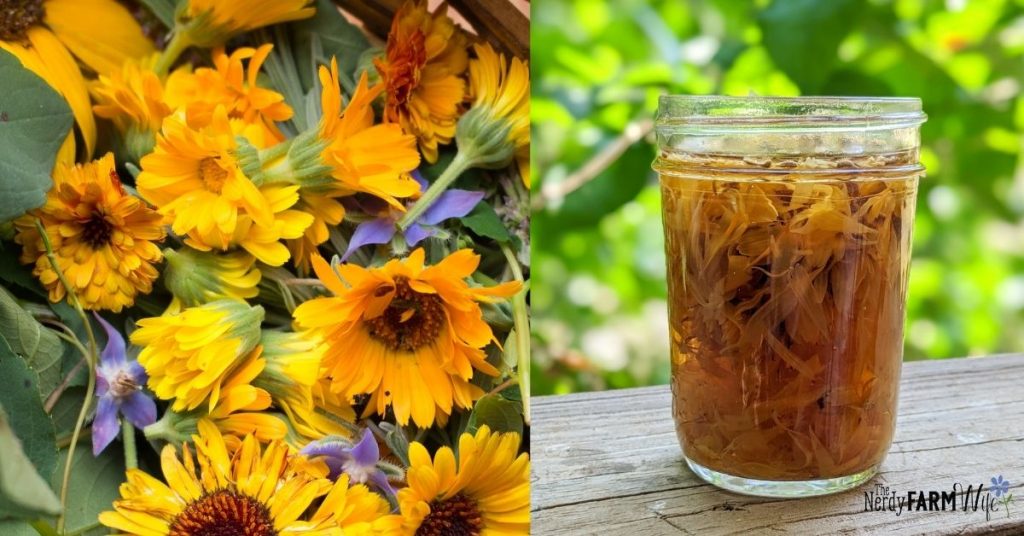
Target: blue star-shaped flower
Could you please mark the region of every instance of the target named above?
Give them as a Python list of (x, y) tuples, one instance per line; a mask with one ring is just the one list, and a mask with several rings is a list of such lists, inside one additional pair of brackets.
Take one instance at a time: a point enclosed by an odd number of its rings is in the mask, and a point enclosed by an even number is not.
[(994, 493), (996, 497), (1000, 497), (1008, 492), (1010, 484), (1008, 480), (1004, 480), (1002, 474), (997, 477), (990, 478), (992, 485), (991, 493)]
[(107, 333), (107, 344), (99, 357), (99, 362), (96, 368), (97, 376), (97, 384), (96, 395), (99, 399), (95, 417), (92, 428), (93, 454), (97, 455), (105, 449), (120, 432), (119, 413), (129, 420), (135, 427), (141, 429), (156, 421), (156, 406), (152, 398), (145, 394), (142, 390), (148, 379), (146, 372), (137, 361), (127, 359), (125, 340), (117, 330), (97, 314), (93, 314)]

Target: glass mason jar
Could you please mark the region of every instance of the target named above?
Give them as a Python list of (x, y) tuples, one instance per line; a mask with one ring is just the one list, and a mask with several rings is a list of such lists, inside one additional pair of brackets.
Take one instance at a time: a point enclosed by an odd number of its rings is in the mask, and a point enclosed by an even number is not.
[(655, 125), (660, 152), (653, 166), (660, 175), (667, 264), (674, 420), (688, 466), (706, 481), (726, 489), (747, 494), (778, 497), (818, 496), (851, 488), (873, 476), (887, 453), (894, 433), (902, 355), (907, 280), (917, 185), (925, 171), (919, 162), (919, 128), (925, 119), (919, 98), (904, 98), (663, 96)]

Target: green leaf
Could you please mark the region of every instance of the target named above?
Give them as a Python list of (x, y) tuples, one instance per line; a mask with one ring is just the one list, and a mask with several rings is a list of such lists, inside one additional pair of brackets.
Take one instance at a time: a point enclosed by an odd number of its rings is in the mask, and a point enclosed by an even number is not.
[(523, 426), (522, 407), (520, 403), (506, 399), (496, 394), (488, 394), (478, 400), (473, 410), (466, 433), (475, 433), (483, 425), (487, 425), (492, 431), (501, 432), (514, 432), (522, 434)]
[(323, 53), (322, 57), (315, 58), (317, 63), (329, 65), (331, 56), (337, 57), (342, 78), (350, 78), (355, 71), (360, 54), (371, 45), (361, 30), (347, 21), (331, 0), (316, 0), (316, 13), (313, 17), (288, 24), (293, 36), (292, 46), (303, 87), (308, 91), (312, 86), (317, 72), (309, 60), (314, 46), (314, 38), (318, 39)]
[(8, 421), (23, 445), (26, 453), (40, 473), (45, 477), (49, 477), (55, 467), (56, 451), (56, 441), (53, 423), (43, 408), (38, 386), (38, 374), (28, 367), (25, 361), (16, 356), (6, 343), (0, 341), (0, 376), (4, 383), (4, 388), (0, 390), (0, 403), (9, 413)]
[(65, 436), (69, 436), (73, 431), (75, 425), (85, 397), (86, 389), (84, 386), (73, 386), (66, 389), (56, 403), (50, 413), (51, 419), (58, 437)]
[(173, 29), (174, 25), (174, 17), (176, 4), (175, 0), (140, 0), (140, 3), (146, 6), (161, 23), (168, 29)]
[(508, 241), (511, 237), (504, 225), (491, 205), (482, 201), (467, 215), (459, 219), (463, 224), (478, 235), (496, 240), (500, 242)]
[(11, 350), (20, 357), (38, 374), (39, 390), (37, 396), (47, 396), (61, 381), (61, 357), (64, 350), (60, 339), (52, 332), (45, 328), (20, 306), (6, 289), (0, 288), (0, 336)]
[[(107, 448), (99, 457), (93, 457), (88, 441), (78, 444), (74, 457), (70, 475), (66, 514), (66, 526), (71, 528), (95, 525), (98, 513), (112, 509), (113, 501), (120, 497), (118, 488), (125, 479), (125, 468), (122, 456), (117, 448)], [(110, 530), (103, 527), (98, 527), (83, 533), (86, 536), (109, 534)], [(59, 470), (50, 481), (53, 489), (59, 489), (62, 475)], [(61, 449), (58, 459), (61, 467), (64, 465), (68, 449)]]
[[(48, 515), (57, 515), (60, 511), (60, 502), (43, 478), (39, 475), (24, 451), (22, 443), (15, 434), (1, 403), (0, 405), (0, 518), (15, 517), (33, 519)], [(11, 411), (18, 411), (15, 407), (11, 407)], [(32, 445), (27, 444), (31, 452)], [(5, 529), (3, 534), (10, 534)]]
[(72, 125), (72, 113), (66, 102), (41, 78), (22, 66), (16, 57), (5, 50), (0, 50), (0, 95), (4, 96), (0, 104), (0, 221), (9, 220), (44, 204), (46, 192), (52, 187), (51, 174), (56, 154)]
[(34, 528), (32, 522), (21, 519), (10, 519), (8, 520), (0, 520), (0, 534), (7, 536), (38, 536), (44, 533)]
[(821, 88), (837, 59), (837, 50), (840, 43), (853, 27), (860, 10), (857, 2), (853, 0), (835, 0), (824, 2), (817, 0), (776, 0), (758, 16), (758, 20), (763, 36), (763, 42), (776, 66), (784, 72), (807, 94), (816, 94)]
[(31, 267), (20, 263), (19, 258), (21, 247), (10, 242), (0, 242), (0, 280), (10, 285), (14, 285), (27, 290), (46, 301), (47, 293), (32, 274)]

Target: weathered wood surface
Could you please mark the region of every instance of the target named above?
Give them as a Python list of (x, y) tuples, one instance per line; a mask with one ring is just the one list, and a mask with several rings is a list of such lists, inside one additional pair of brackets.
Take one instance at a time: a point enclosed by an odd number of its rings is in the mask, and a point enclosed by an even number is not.
[[(795, 500), (767, 499), (729, 493), (702, 482), (685, 467), (670, 413), (671, 398), (668, 386), (535, 398), (531, 438), (533, 534), (717, 535), (722, 534), (870, 534), (888, 532), (903, 534), (1024, 534), (1024, 355), (907, 363), (904, 367), (897, 430), (893, 445), (879, 475), (858, 489), (832, 496)], [(1010, 481), (1013, 499), (1009, 504), (1009, 518), (1001, 505), (987, 521), (984, 512), (903, 511), (899, 516), (891, 512), (864, 512), (865, 492), (884, 484), (905, 497), (909, 490), (951, 490), (954, 483), (990, 485), (989, 478), (1000, 474)]]

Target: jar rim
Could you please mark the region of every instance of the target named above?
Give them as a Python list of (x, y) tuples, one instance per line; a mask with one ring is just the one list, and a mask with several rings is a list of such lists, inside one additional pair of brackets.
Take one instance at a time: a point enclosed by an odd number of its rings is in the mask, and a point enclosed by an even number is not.
[(751, 127), (770, 128), (774, 126), (785, 128), (798, 127), (859, 126), (867, 128), (887, 128), (917, 126), (927, 120), (920, 99), (915, 97), (810, 96), (802, 97), (701, 95), (662, 95), (659, 99), (656, 126), (687, 126), (739, 128)]

